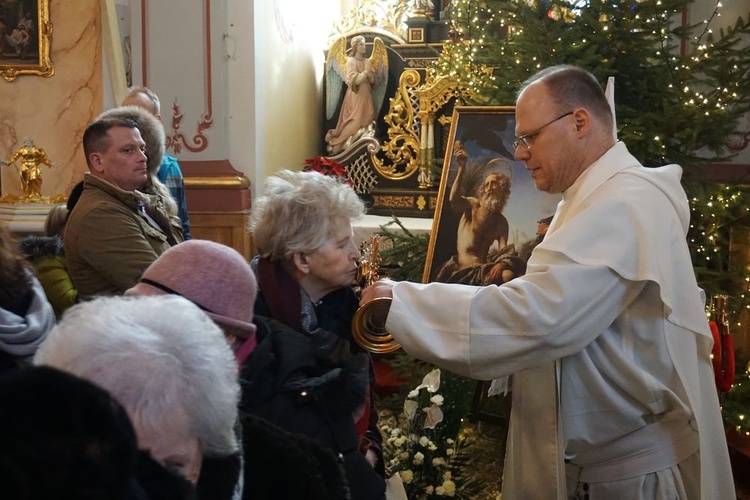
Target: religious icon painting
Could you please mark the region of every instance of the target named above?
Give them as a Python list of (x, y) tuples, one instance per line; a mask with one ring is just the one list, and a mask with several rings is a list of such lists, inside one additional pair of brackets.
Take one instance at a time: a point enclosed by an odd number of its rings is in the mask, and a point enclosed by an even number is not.
[(33, 74), (48, 77), (54, 75), (54, 68), (50, 59), (50, 46), (52, 31), (52, 25), (49, 19), (49, 0), (12, 1), (0, 1), (0, 75), (7, 81), (13, 81), (18, 75), (27, 74)]
[(525, 273), (527, 261), (532, 250), (541, 240), (560, 200), (560, 195), (551, 195), (537, 190), (523, 162), (514, 160), (513, 143), (515, 139), (515, 108), (504, 106), (479, 107), (457, 106), (453, 112), (440, 186), (423, 278), (424, 283), (433, 281), (479, 285), (502, 284)]

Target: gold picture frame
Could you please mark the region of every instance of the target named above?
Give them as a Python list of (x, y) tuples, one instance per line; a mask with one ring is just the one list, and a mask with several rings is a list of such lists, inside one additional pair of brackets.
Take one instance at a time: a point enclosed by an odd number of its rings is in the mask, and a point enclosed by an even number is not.
[[(551, 195), (537, 190), (523, 162), (514, 160), (513, 145), (515, 138), (515, 108), (510, 106), (456, 106), (453, 111), (450, 130), (423, 278), (424, 283), (436, 281), (467, 284), (478, 286), (501, 283), (525, 273), (526, 263), (531, 250), (542, 238), (560, 200), (560, 195)], [(507, 198), (497, 213), (493, 212), (488, 220), (505, 220), (504, 224), (486, 224), (479, 227), (475, 221), (472, 231), (484, 231), (493, 238), (489, 248), (481, 248), (481, 255), (474, 255), (477, 251), (477, 234), (468, 234), (464, 213), (476, 204), (483, 202), (481, 189), (491, 174), (499, 183), (489, 189), (497, 195), (501, 190)], [(465, 158), (465, 165), (455, 191), (457, 198), (452, 201), (451, 192), (458, 175), (460, 157)], [(506, 180), (502, 183), (496, 178), (500, 174)]]
[(50, 56), (50, 49), (52, 33), (52, 24), (49, 20), (49, 0), (36, 0), (36, 2), (0, 2), (0, 74), (6, 81), (11, 82), (18, 76), (26, 74), (50, 77), (54, 74), (54, 68)]

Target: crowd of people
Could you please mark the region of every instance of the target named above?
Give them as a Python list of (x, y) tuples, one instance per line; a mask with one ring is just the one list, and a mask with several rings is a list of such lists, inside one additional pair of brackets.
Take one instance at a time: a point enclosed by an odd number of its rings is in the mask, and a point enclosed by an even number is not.
[[(452, 283), (421, 284), (381, 280), (356, 296), (353, 287), (360, 257), (351, 222), (365, 214), (365, 206), (351, 187), (321, 173), (282, 171), (270, 177), (254, 203), (249, 227), (258, 253), (251, 261), (225, 244), (186, 238), (187, 220), (179, 217), (183, 203), (157, 175), (165, 161), (158, 103), (147, 89), (134, 89), (124, 106), (103, 112), (85, 131), (83, 143), (89, 169), (65, 206), (50, 211), (45, 236), (26, 237), (19, 245), (7, 228), (0, 226), (0, 421), (0, 481), (3, 499), (384, 499), (388, 495), (372, 358), (351, 339), (351, 321), (359, 305), (382, 295), (393, 298), (386, 326), (409, 355), (479, 380), (495, 379), (492, 390), (512, 390), (512, 414), (503, 484), (504, 499), (629, 498), (660, 499), (735, 498), (709, 356), (712, 341), (684, 239), (690, 211), (679, 183), (679, 166), (644, 169), (612, 135), (613, 117), (601, 87), (589, 72), (569, 65), (544, 69), (525, 83), (517, 99), (515, 159), (525, 163), (538, 189), (564, 196), (544, 238), (533, 251), (524, 274), (481, 286)], [(455, 193), (451, 202), (466, 204), (465, 217), (507, 237), (508, 220), (475, 220), (480, 201)]]
[[(66, 416), (53, 426), (49, 416), (24, 422), (24, 433), (9, 436), (0, 467), (14, 498), (79, 498), (204, 498), (213, 500), (250, 498), (377, 499), (384, 497), (385, 484), (373, 371), (369, 355), (351, 341), (348, 326), (358, 301), (351, 288), (360, 253), (352, 240), (351, 220), (364, 214), (364, 205), (350, 187), (320, 174), (284, 172), (270, 183), (254, 214), (257, 247), (274, 249), (251, 264), (238, 251), (216, 242), (190, 239), (181, 174), (175, 160), (164, 155), (164, 133), (156, 96), (146, 88), (132, 89), (122, 106), (105, 111), (86, 128), (83, 141), (88, 171), (63, 205), (49, 211), (44, 236), (27, 236), (17, 243), (6, 227), (1, 228), (0, 367), (8, 374), (6, 400), (0, 402), (0, 419), (12, 423), (65, 398), (57, 410)], [(36, 386), (57, 379), (42, 395), (55, 391), (54, 397), (31, 405), (16, 388)], [(24, 450), (23, 440), (36, 426), (55, 449)], [(284, 289), (256, 278), (257, 266), (284, 276)], [(277, 231), (279, 210), (291, 224), (285, 234)], [(101, 425), (85, 437), (81, 429), (95, 418)], [(70, 470), (95, 459), (100, 471), (88, 466)], [(37, 465), (33, 459), (48, 451), (48, 457)], [(285, 294), (293, 291), (297, 298), (286, 304)], [(91, 448), (92, 442), (103, 449), (97, 457)], [(77, 443), (68, 450), (57, 449), (73, 440)], [(38, 467), (53, 463), (44, 473)]]

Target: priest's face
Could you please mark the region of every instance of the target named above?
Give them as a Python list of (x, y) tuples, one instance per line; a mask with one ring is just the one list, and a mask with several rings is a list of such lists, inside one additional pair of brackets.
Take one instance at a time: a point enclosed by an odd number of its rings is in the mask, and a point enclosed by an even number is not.
[(532, 84), (523, 91), (518, 99), (516, 107), (516, 126), (515, 133), (520, 142), (514, 153), (515, 160), (523, 161), (530, 172), (537, 189), (550, 193), (561, 193), (570, 187), (580, 174), (580, 153), (576, 149), (576, 126), (572, 110), (562, 109), (549, 93), (545, 84), (540, 81)]

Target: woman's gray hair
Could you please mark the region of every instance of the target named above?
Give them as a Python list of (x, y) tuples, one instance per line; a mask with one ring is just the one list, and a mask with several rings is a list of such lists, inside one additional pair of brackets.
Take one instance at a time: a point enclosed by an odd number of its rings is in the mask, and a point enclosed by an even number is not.
[(234, 427), (237, 420), (239, 399), (238, 368), (232, 352), (220, 328), (198, 307), (182, 297), (181, 296), (106, 297), (79, 304), (68, 310), (61, 321), (50, 333), (35, 355), (34, 364), (53, 366), (88, 380), (109, 391), (127, 411), (136, 428), (141, 426), (157, 433), (166, 433), (175, 417), (184, 418), (190, 433), (197, 436), (206, 456), (226, 456), (238, 450)]
[(249, 227), (258, 253), (261, 257), (286, 265), (292, 264), (295, 252), (312, 253), (320, 249), (335, 233), (344, 222), (348, 223), (363, 216), (365, 212), (364, 203), (350, 186), (332, 177), (314, 171), (300, 172), (284, 170), (267, 179), (263, 195), (254, 201)]

